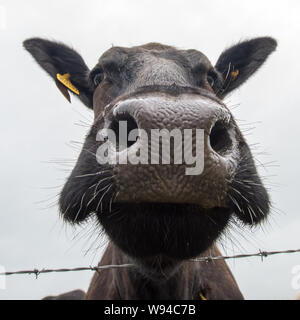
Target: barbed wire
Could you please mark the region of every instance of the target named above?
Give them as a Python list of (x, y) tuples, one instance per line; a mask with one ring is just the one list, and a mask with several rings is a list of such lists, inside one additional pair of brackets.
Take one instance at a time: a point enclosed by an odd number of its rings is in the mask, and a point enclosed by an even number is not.
[[(121, 264), (119, 265), (113, 264), (109, 265), (96, 266), (82, 267), (69, 268), (49, 269), (39, 269), (25, 270), (4, 272), (0, 273), (0, 276), (18, 275), (25, 274), (34, 274), (37, 278), (40, 274), (49, 273), (69, 272), (78, 271), (99, 271), (104, 269), (123, 268), (127, 268), (134, 267), (134, 264)], [(250, 254), (241, 254), (225, 256), (209, 256), (201, 257), (193, 259), (189, 259), (188, 261), (195, 262), (204, 262), (208, 263), (217, 260), (224, 260), (245, 258), (254, 257), (261, 257), (261, 260), (269, 256), (273, 255), (284, 254), (299, 253), (300, 249), (288, 249), (290, 250), (274, 251), (263, 251), (259, 250), (259, 252)]]
[(133, 267), (135, 265), (131, 264), (112, 265), (114, 264), (110, 265), (97, 266), (81, 267), (69, 268), (49, 269), (38, 269), (26, 270), (14, 271), (4, 272), (0, 273), (0, 276), (5, 276), (21, 274), (34, 274), (37, 278), (40, 274), (47, 273), (57, 273), (61, 272), (82, 271), (98, 271), (102, 269), (123, 268)]
[(272, 251), (263, 251), (259, 250), (259, 252), (251, 254), (240, 254), (228, 256), (217, 256), (201, 257), (193, 259), (189, 259), (192, 261), (199, 262), (209, 262), (215, 260), (224, 260), (235, 259), (253, 257), (261, 257), (262, 262), (264, 257), (265, 258), (272, 255), (284, 254), (299, 253), (300, 249), (288, 249), (290, 250)]

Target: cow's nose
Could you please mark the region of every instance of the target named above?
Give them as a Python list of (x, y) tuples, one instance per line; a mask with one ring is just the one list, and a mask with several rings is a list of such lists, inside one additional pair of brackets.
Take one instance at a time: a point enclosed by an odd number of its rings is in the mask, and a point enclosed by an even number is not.
[(206, 153), (213, 151), (224, 157), (231, 149), (233, 145), (232, 125), (230, 121), (230, 115), (228, 111), (217, 105), (205, 104), (191, 106), (183, 102), (182, 105), (172, 107), (168, 101), (160, 102), (154, 100), (152, 105), (149, 100), (141, 101), (137, 99), (122, 102), (115, 106), (110, 117), (110, 121), (109, 128), (115, 132), (115, 142), (117, 150), (123, 150), (130, 147), (138, 141), (141, 129), (151, 138), (151, 130), (156, 129), (162, 129), (171, 131), (178, 128), (183, 134), (185, 129), (203, 129), (205, 134), (204, 141)]
[[(132, 114), (134, 106), (132, 106), (131, 110), (122, 108), (116, 107), (113, 111), (110, 124), (109, 125), (109, 129), (113, 130), (115, 134), (115, 141), (112, 142), (116, 144), (116, 150), (122, 150), (130, 147), (137, 141), (139, 133), (138, 119), (135, 118)], [(129, 134), (136, 130), (135, 140), (131, 138)]]
[[(237, 165), (238, 150), (234, 126), (229, 112), (224, 105), (217, 101), (201, 96), (184, 94), (177, 97), (159, 94), (151, 96), (132, 98), (118, 102), (112, 109), (106, 117), (106, 128), (112, 129), (118, 137), (115, 142), (116, 148), (111, 149), (117, 161), (114, 167), (117, 184), (118, 195), (115, 201), (126, 202), (194, 203), (207, 208), (219, 206), (227, 206), (227, 182), (234, 172)], [(182, 134), (178, 137), (173, 135), (176, 130)], [(127, 131), (124, 131), (124, 123), (127, 127)], [(131, 131), (136, 132), (132, 136)], [(127, 152), (123, 152), (126, 148)]]
[(233, 145), (232, 135), (233, 133), (233, 129), (231, 124), (227, 121), (221, 120), (217, 120), (213, 125), (210, 130), (208, 144), (211, 148), (213, 150), (217, 153), (222, 156), (224, 156), (229, 152), (230, 152)]

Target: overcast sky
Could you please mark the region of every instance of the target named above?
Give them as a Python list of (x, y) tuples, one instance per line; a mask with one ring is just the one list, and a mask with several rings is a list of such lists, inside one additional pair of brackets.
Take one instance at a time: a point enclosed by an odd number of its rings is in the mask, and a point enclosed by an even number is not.
[[(183, 49), (197, 49), (205, 53), (214, 64), (224, 48), (242, 39), (268, 35), (275, 37), (279, 42), (278, 48), (259, 72), (240, 89), (225, 100), (243, 129), (253, 128), (246, 136), (259, 163), (268, 163), (259, 169), (269, 189), (275, 208), (268, 223), (262, 229), (233, 231), (223, 243), (227, 254), (265, 250), (280, 250), (300, 247), (299, 234), (300, 229), (299, 198), (300, 181), (298, 165), (300, 161), (299, 144), (299, 93), (300, 1), (218, 1), (214, 0), (206, 1), (144, 1), (140, 0), (114, 1), (33, 1), (0, 0), (0, 54), (1, 140), (0, 193), (1, 197), (0, 228), (0, 264), (8, 270), (69, 267), (93, 265), (98, 262), (103, 250), (92, 226), (74, 229), (66, 226), (59, 218), (56, 197), (78, 154), (78, 148), (69, 141), (82, 141), (92, 118), (92, 113), (74, 99), (71, 105), (64, 99), (48, 76), (40, 69), (29, 54), (22, 49), (22, 41), (29, 37), (36, 36), (63, 41), (77, 49), (90, 67), (94, 66), (99, 56), (112, 45), (129, 46), (155, 41), (176, 46)], [(263, 263), (259, 258), (240, 259), (229, 263), (245, 297), (249, 299), (293, 299), (297, 291), (291, 286), (293, 266), (300, 265), (300, 254), (268, 257)], [(7, 277), (6, 290), (0, 290), (0, 299), (39, 299), (46, 295), (59, 293), (78, 288), (87, 289), (92, 273), (88, 272), (41, 275), (37, 281), (34, 276), (24, 275)]]

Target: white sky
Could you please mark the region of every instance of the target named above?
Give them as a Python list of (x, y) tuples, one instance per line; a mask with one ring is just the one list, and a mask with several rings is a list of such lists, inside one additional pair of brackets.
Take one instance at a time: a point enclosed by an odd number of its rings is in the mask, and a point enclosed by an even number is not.
[[(101, 53), (113, 45), (130, 46), (155, 41), (187, 49), (193, 48), (204, 52), (214, 63), (224, 48), (242, 39), (258, 36), (271, 35), (279, 41), (278, 49), (259, 72), (239, 90), (226, 100), (229, 106), (240, 103), (240, 107), (231, 109), (243, 129), (246, 123), (255, 123), (250, 135), (246, 136), (250, 144), (259, 143), (254, 152), (262, 163), (276, 161), (260, 171), (266, 179), (276, 210), (263, 230), (233, 232), (231, 239), (226, 241), (227, 253), (255, 252), (259, 249), (272, 250), (299, 248), (300, 217), (298, 212), (300, 183), (299, 178), (299, 85), (298, 81), (300, 70), (298, 59), (300, 46), (299, 39), (300, 26), (299, 21), (300, 1), (215, 1), (145, 1), (141, 0), (121, 1), (42, 1), (32, 0), (24, 1), (0, 1), (0, 53), (1, 141), (0, 192), (2, 206), (0, 216), (0, 264), (8, 270), (32, 268), (54, 268), (93, 265), (97, 263), (102, 253), (99, 243), (89, 239), (89, 235), (96, 238), (97, 234), (87, 226), (85, 230), (67, 228), (59, 218), (57, 206), (49, 206), (57, 198), (49, 199), (59, 192), (61, 186), (71, 167), (67, 159), (77, 159), (78, 149), (70, 146), (70, 140), (82, 141), (87, 128), (75, 124), (81, 121), (91, 124), (92, 114), (76, 100), (69, 105), (46, 74), (35, 64), (29, 54), (22, 49), (22, 41), (28, 37), (37, 36), (63, 41), (77, 49), (83, 56), (89, 66), (93, 67)], [(258, 257), (231, 262), (230, 266), (245, 297), (251, 299), (292, 299), (297, 291), (291, 287), (293, 266), (300, 265), (300, 254), (269, 257), (263, 264)], [(76, 288), (87, 289), (92, 272), (69, 273), (42, 275), (36, 280), (34, 276), (25, 275), (8, 277), (5, 290), (0, 290), (0, 299), (38, 299), (50, 294), (56, 294)], [(62, 160), (66, 166), (53, 164), (53, 160)]]

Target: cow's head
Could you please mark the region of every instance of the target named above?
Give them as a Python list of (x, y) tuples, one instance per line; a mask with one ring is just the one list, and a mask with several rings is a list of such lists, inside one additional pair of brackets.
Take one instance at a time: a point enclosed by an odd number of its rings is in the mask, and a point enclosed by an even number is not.
[[(94, 110), (94, 122), (87, 136), (77, 162), (60, 195), (59, 206), (63, 218), (73, 223), (80, 223), (94, 213), (111, 240), (126, 253), (141, 262), (158, 256), (178, 260), (196, 256), (205, 250), (217, 239), (232, 217), (237, 217), (246, 224), (254, 225), (265, 219), (269, 211), (269, 198), (258, 174), (249, 148), (230, 112), (222, 100), (230, 92), (241, 85), (261, 66), (276, 47), (276, 41), (268, 37), (242, 42), (223, 51), (214, 67), (203, 53), (195, 50), (179, 50), (173, 47), (155, 43), (129, 48), (113, 47), (103, 54), (94, 68), (90, 70), (77, 52), (61, 43), (35, 38), (24, 41), (24, 45), (40, 65), (53, 79), (64, 96), (70, 101), (70, 93), (74, 93), (86, 106)], [(170, 133), (175, 135), (170, 139), (170, 152), (160, 148), (166, 139), (158, 136)], [(124, 126), (136, 134), (123, 133)], [(192, 150), (189, 158), (184, 155)], [(116, 139), (109, 133), (116, 133)], [(130, 157), (136, 161), (127, 161)], [(159, 149), (152, 148), (155, 144)]]

